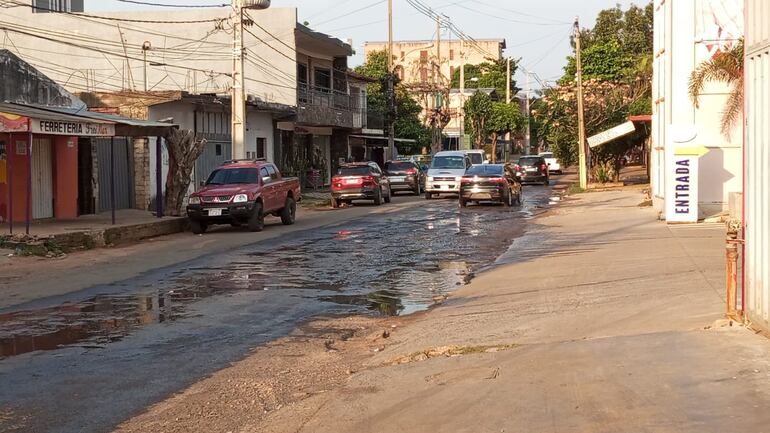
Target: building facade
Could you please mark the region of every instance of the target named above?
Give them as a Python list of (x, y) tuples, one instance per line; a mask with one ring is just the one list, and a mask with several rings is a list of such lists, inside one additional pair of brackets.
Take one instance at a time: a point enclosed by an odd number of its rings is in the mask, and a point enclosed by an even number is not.
[(770, 118), (770, 8), (766, 0), (746, 0), (745, 79), (745, 111), (746, 115), (745, 154), (745, 186), (743, 219), (745, 231), (745, 253), (744, 282), (745, 292), (744, 307), (748, 317), (755, 325), (770, 331), (770, 129), (768, 125)]
[[(719, 52), (728, 50), (735, 46), (743, 35), (743, 0), (696, 0), (676, 1), (654, 0), (654, 54), (651, 171), (651, 186), (654, 206), (665, 220), (672, 222), (689, 222), (728, 211), (731, 197), (742, 192), (742, 126), (737, 121), (726, 135), (720, 130), (721, 118), (731, 90), (726, 84), (718, 82), (708, 83), (700, 98), (700, 103), (697, 108), (688, 94), (689, 77), (696, 67)], [(680, 176), (684, 171), (688, 171), (689, 176)]]

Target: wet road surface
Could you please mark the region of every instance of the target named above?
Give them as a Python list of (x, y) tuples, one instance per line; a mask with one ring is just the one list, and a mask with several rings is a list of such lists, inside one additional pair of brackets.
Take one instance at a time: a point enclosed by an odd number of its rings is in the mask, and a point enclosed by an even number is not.
[[(425, 200), (418, 205), (371, 215), (345, 223), (268, 240), (218, 256), (210, 256), (127, 280), (56, 298), (46, 299), (0, 312), (0, 432), (106, 432), (145, 407), (246, 355), (251, 348), (287, 334), (299, 323), (317, 315), (363, 313), (399, 316), (426, 309), (472, 278), (474, 272), (492, 264), (526, 228), (527, 220), (554, 203), (551, 188), (527, 185), (522, 207), (474, 206), (460, 210), (455, 199)], [(398, 197), (396, 204), (410, 199)]]

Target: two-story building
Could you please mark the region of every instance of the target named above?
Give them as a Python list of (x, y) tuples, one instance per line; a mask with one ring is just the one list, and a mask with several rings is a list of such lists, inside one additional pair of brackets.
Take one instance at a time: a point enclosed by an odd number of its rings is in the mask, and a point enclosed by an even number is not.
[[(167, 9), (125, 12), (94, 13), (88, 15), (48, 13), (28, 0), (30, 6), (2, 5), (7, 47), (74, 93), (95, 97), (83, 97), (92, 105), (103, 105), (103, 109), (115, 108), (114, 96), (125, 96), (147, 103), (146, 107), (131, 109), (138, 115), (154, 120), (171, 118), (183, 128), (196, 130), (209, 141), (196, 173), (196, 181), (200, 182), (216, 164), (231, 157), (229, 95), (232, 88), (232, 8)], [(347, 154), (347, 136), (363, 127), (366, 107), (356, 89), (366, 89), (348, 78), (347, 58), (354, 52), (348, 43), (310, 29), (297, 22), (297, 8), (275, 8), (245, 11), (245, 91), (248, 101), (246, 148), (248, 156), (261, 157), (277, 162), (287, 173), (305, 177), (314, 173), (327, 183), (335, 164)], [(151, 164), (151, 158), (137, 157), (137, 164)], [(163, 91), (177, 96), (156, 98)], [(148, 199), (137, 202), (137, 208), (148, 203)]]

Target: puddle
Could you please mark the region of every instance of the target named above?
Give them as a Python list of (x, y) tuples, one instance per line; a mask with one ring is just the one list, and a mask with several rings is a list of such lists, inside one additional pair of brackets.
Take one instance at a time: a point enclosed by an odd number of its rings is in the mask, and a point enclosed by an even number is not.
[(410, 314), (427, 309), (472, 278), (476, 272), (491, 264), (511, 246), (512, 241), (522, 233), (527, 219), (548, 202), (551, 195), (544, 190), (538, 199), (527, 198), (523, 209), (481, 206), (460, 211), (453, 200), (437, 201), (401, 212), (367, 217), (336, 227), (289, 235), (275, 241), (267, 241), (223, 255), (201, 259), (195, 266), (172, 269), (165, 280), (150, 285), (129, 280), (111, 285), (113, 290), (125, 292), (120, 295), (100, 295), (82, 301), (39, 310), (13, 312), (0, 315), (0, 357), (9, 357), (39, 350), (53, 350), (68, 346), (98, 348), (122, 339), (140, 327), (179, 320), (191, 314), (190, 305), (200, 300), (245, 291), (265, 292), (265, 296), (293, 296), (300, 302), (321, 302), (329, 305), (329, 311), (376, 314), (389, 316)]

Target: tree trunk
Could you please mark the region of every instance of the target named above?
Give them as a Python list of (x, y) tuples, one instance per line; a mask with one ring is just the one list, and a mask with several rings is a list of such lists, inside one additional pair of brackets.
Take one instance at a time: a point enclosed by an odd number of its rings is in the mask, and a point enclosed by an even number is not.
[(191, 177), (197, 158), (202, 154), (206, 143), (206, 139), (197, 139), (192, 130), (174, 130), (165, 137), (169, 158), (169, 172), (166, 180), (165, 203), (165, 208), (170, 216), (180, 216), (182, 212), (182, 207), (191, 182)]
[(497, 151), (498, 137), (498, 133), (493, 131), (492, 136), (492, 151), (491, 162), (496, 165), (497, 159)]

